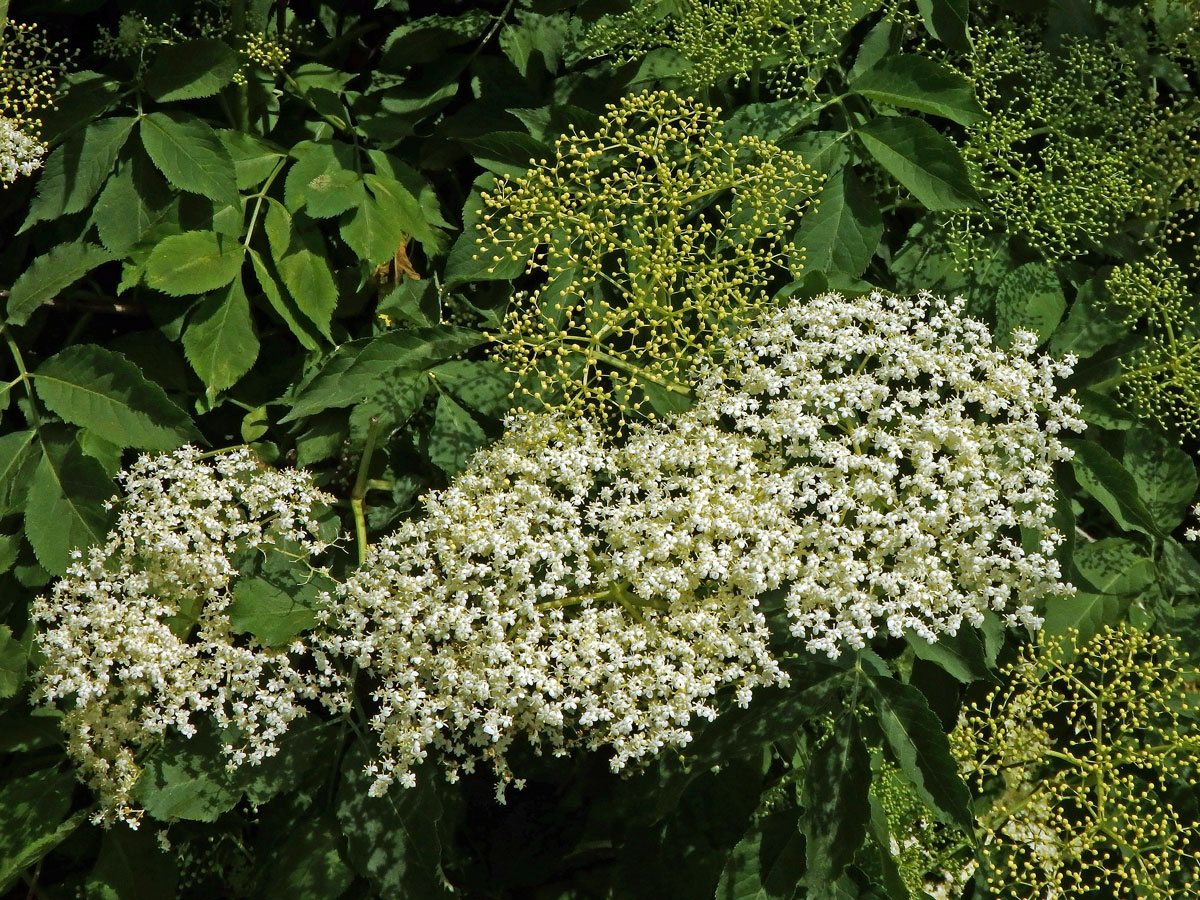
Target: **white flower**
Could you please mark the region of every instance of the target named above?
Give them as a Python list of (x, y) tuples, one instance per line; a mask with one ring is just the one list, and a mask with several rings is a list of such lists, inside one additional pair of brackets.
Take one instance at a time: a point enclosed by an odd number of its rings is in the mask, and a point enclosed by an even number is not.
[(141, 773), (140, 759), (171, 730), (188, 738), (196, 733), (198, 720), (206, 717), (235, 737), (224, 749), (229, 765), (255, 764), (277, 752), (275, 741), (314, 698), (335, 707), (342, 703), (336, 677), (321, 652), (306, 654), (296, 644), (285, 650), (267, 649), (251, 638), (234, 636), (226, 609), (231, 599), (230, 585), (238, 574), (239, 554), (285, 552), (308, 558), (325, 551), (312, 510), (331, 499), (315, 490), (306, 472), (265, 470), (244, 448), (207, 458), (192, 446), (168, 454), (142, 457), (119, 477), (126, 492), (116, 522), (104, 546), (92, 548), (33, 608), (33, 617), (43, 625), (36, 639), (43, 658), (36, 698), (63, 706), (69, 753), (80, 766), (80, 777), (100, 794), (101, 806), (95, 821), (108, 824), (121, 819), (136, 827), (140, 811), (134, 808), (131, 793)]
[(42, 143), (20, 130), (10, 119), (0, 116), (0, 182), (13, 183), (19, 175), (29, 175), (41, 167), (46, 148)]

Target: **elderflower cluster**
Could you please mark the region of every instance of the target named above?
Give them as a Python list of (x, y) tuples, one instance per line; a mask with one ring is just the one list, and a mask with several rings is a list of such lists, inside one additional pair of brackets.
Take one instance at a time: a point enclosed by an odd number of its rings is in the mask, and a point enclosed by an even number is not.
[(62, 707), (69, 754), (80, 767), (80, 778), (99, 793), (101, 804), (95, 821), (107, 824), (120, 820), (136, 826), (140, 813), (133, 801), (143, 756), (172, 732), (191, 737), (206, 722), (224, 730), (224, 752), (229, 766), (253, 765), (277, 752), (276, 741), (312, 699), (339, 706), (338, 680), (321, 650), (309, 651), (300, 641), (281, 649), (268, 649), (253, 637), (236, 635), (228, 614), (234, 580), (255, 559), (283, 553), (305, 561), (325, 551), (313, 510), (332, 499), (316, 490), (306, 472), (265, 470), (246, 449), (209, 455), (186, 447), (168, 454), (144, 456), (119, 476), (125, 495), (105, 544), (78, 555), (65, 577), (33, 605), (33, 618), (42, 625), (36, 642), (44, 661), (38, 675), (37, 698)]
[(540, 160), (523, 176), (501, 179), (494, 190), (483, 195), (484, 214), (478, 226), (480, 251), (493, 261), (528, 260), (528, 271), (546, 273), (546, 283), (532, 292), (518, 292), (496, 340), (500, 359), (518, 376), (518, 390), (538, 404), (569, 411), (623, 415), (638, 411), (654, 394), (686, 396), (694, 362), (713, 347), (723, 332), (736, 331), (762, 302), (764, 289), (773, 275), (798, 272), (802, 257), (789, 238), (819, 182), (799, 156), (751, 135), (728, 141), (718, 129), (718, 110), (667, 91), (654, 91), (628, 97), (609, 107), (593, 135), (572, 131), (558, 140), (553, 161)]
[(1178, 210), (1194, 210), (1200, 200), (1197, 188), (1197, 111), (1191, 103), (1151, 95), (1134, 54), (1116, 41), (1068, 40), (1060, 47), (1046, 47), (1037, 31), (1004, 18), (994, 26), (973, 29), (973, 48), (967, 60), (967, 72), (988, 115), (968, 128), (962, 151), (975, 184), (985, 194), (987, 205), (953, 214), (949, 236), (966, 257), (977, 255), (983, 238), (996, 231), (1020, 236), (1051, 258), (1073, 257), (1091, 251), (1111, 237), (1131, 228), (1165, 241), (1176, 240)]
[(1046, 644), (1037, 654), (1029, 653), (1002, 671), (1004, 683), (985, 703), (963, 714), (951, 743), (973, 788), (992, 799), (990, 808), (980, 816), (988, 885), (998, 897), (1069, 900), (1101, 890), (1119, 900), (1163, 900), (1194, 895), (1200, 885), (1200, 829), (1189, 815), (1175, 808), (1171, 798), (1178, 789), (1190, 791), (1200, 754), (1191, 695), (1195, 676), (1172, 640), (1123, 626), (1106, 629), (1079, 648), (1075, 635)]
[[(752, 475), (715, 448), (690, 461), (660, 456), (660, 467), (636, 474), (630, 464), (635, 454), (655, 447), (660, 431), (640, 433), (625, 450), (615, 449), (589, 424), (572, 424), (560, 416), (514, 418), (504, 439), (480, 453), (449, 488), (426, 498), (426, 516), (386, 538), (327, 604), (328, 651), (350, 659), (374, 678), (372, 727), (379, 737), (379, 756), (370, 766), (373, 794), (383, 794), (394, 781), (412, 786), (415, 767), (435, 750), (452, 781), (485, 760), (497, 773), (499, 798), (514, 777), (507, 758), (515, 740), (524, 735), (535, 751), (561, 755), (577, 747), (612, 749), (613, 770), (690, 739), (689, 721), (715, 717), (714, 695), (729, 684), (745, 706), (754, 687), (787, 682), (768, 651), (766, 622), (734, 580), (708, 587), (691, 565), (709, 559), (708, 577), (716, 575), (740, 533), (756, 528), (757, 510), (743, 506), (725, 510), (719, 524), (707, 508), (665, 508), (655, 517), (656, 492), (668, 489), (671, 470), (682, 480), (692, 464), (703, 463), (709, 482), (733, 484)], [(673, 533), (649, 559), (614, 558), (609, 543), (636, 544), (651, 524)], [(610, 515), (606, 504), (619, 495), (631, 513), (627, 524)]]
[(1074, 359), (1035, 358), (1036, 336), (1015, 331), (1010, 349), (993, 347), (987, 326), (963, 316), (964, 300), (945, 301), (926, 294), (904, 299), (877, 293), (853, 300), (831, 293), (783, 308), (729, 347), (724, 363), (701, 384), (696, 414), (762, 441), (762, 453), (785, 460), (794, 499), (789, 530), (775, 539), (788, 587), (786, 602), (793, 632), (811, 650), (837, 656), (845, 645), (860, 649), (882, 629), (897, 637), (910, 630), (931, 642), (964, 626), (979, 627), (989, 608), (1011, 625), (1038, 626), (1034, 604), (1068, 592), (1055, 554), (1064, 537), (1052, 526), (1055, 496), (1053, 466), (1071, 456), (1058, 434), (1084, 428), (1075, 399), (1056, 395), (1056, 381), (1069, 375)]
[(41, 166), (46, 147), (38, 141), (21, 131), (11, 120), (0, 117), (0, 183), (12, 183), (19, 175), (29, 175)]
[[(843, 50), (846, 33), (880, 2), (867, 5), (855, 0), (712, 0), (701, 2), (665, 3), (660, 0), (637, 0), (628, 12), (603, 18), (587, 32), (587, 48), (593, 55), (613, 55), (624, 62), (661, 47), (670, 48), (691, 64), (680, 78), (691, 89), (702, 90), (727, 78), (738, 84), (766, 73), (776, 91), (787, 92), (798, 86), (810, 92)], [(892, 0), (883, 4), (887, 16), (901, 16), (903, 4)]]
[(453, 778), (486, 759), (504, 784), (514, 778), (507, 757), (517, 737), (558, 755), (576, 747), (611, 749), (614, 770), (690, 739), (689, 720), (716, 716), (715, 694), (726, 687), (743, 706), (757, 687), (787, 682), (773, 657), (760, 597), (784, 589), (792, 633), (810, 650), (836, 656), (846, 647), (862, 647), (882, 630), (898, 636), (911, 629), (928, 640), (981, 622), (990, 608), (1011, 624), (1038, 625), (1032, 604), (1068, 593), (1053, 555), (1062, 537), (1051, 525), (1054, 463), (1070, 457), (1057, 432), (1081, 427), (1072, 398), (1055, 396), (1054, 381), (1070, 372), (1070, 364), (1033, 359), (1034, 335), (1018, 333), (1011, 349), (993, 349), (986, 327), (962, 317), (962, 302), (875, 294), (850, 301), (832, 294), (784, 307), (726, 347), (697, 386), (695, 408), (610, 439), (595, 425), (556, 414), (513, 418), (506, 438), (480, 454), (449, 488), (426, 497), (427, 516), (388, 536), (325, 605), (323, 648), (356, 663), (374, 682), (371, 725), (379, 738), (373, 792), (415, 783), (414, 768), (435, 751)]

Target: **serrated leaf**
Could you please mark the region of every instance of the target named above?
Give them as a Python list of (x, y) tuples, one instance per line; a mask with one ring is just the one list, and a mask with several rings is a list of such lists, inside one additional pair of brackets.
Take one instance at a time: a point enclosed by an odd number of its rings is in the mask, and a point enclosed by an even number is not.
[(379, 174), (367, 174), (365, 180), (367, 185), (387, 216), (395, 221), (404, 235), (413, 237), (428, 247), (437, 244), (439, 240), (426, 220), (424, 207), (408, 188), (397, 179)]
[(324, 244), (318, 232), (310, 226), (305, 228), (298, 227), (294, 229), (292, 243), (286, 254), (281, 257), (275, 257), (275, 264), (284, 285), (299, 309), (316, 327), (324, 337), (329, 338), (331, 318), (338, 302), (338, 290), (327, 261)]
[(903, 54), (886, 57), (850, 84), (851, 91), (874, 100), (947, 118), (965, 126), (979, 122), (985, 114), (975, 95), (972, 82), (959, 72), (944, 63), (917, 54)]
[(1136, 530), (1154, 536), (1159, 536), (1159, 529), (1153, 517), (1138, 494), (1137, 484), (1132, 475), (1103, 447), (1092, 441), (1072, 439), (1063, 441), (1075, 453), (1072, 463), (1078, 483), (1105, 508), (1118, 524), (1127, 530)]
[(284, 423), (328, 409), (357, 403), (385, 386), (389, 378), (395, 378), (409, 370), (421, 370), (483, 342), (484, 338), (479, 332), (455, 326), (444, 325), (393, 331), (375, 338), (361, 339), (339, 346), (312, 379), (299, 390), (292, 402), (292, 408), (279, 422)]
[(758, 817), (727, 858), (715, 894), (716, 900), (792, 900), (799, 890), (805, 866), (805, 842), (797, 826), (797, 812), (785, 806)]
[(25, 505), (32, 473), (40, 458), (40, 449), (35, 441), (36, 432), (31, 429), (0, 436), (0, 517), (22, 511)]
[(91, 344), (68, 347), (45, 361), (36, 370), (34, 382), (38, 395), (47, 407), (66, 421), (84, 428), (117, 446), (156, 450), (172, 449), (188, 441), (202, 440), (189, 415), (172, 401), (159, 385), (146, 379), (136, 365), (120, 354)]
[(1131, 329), (1104, 296), (1104, 279), (1098, 276), (1086, 282), (1080, 287), (1064, 321), (1057, 327), (1052, 337), (1049, 349), (1053, 355), (1062, 356), (1069, 352), (1081, 358), (1091, 357), (1099, 350), (1126, 336)]
[(463, 470), (475, 452), (488, 441), (487, 435), (467, 410), (444, 392), (438, 399), (434, 421), (428, 437), (428, 453), (430, 461), (450, 477)]
[(109, 528), (110, 516), (104, 505), (115, 493), (115, 487), (99, 462), (83, 453), (67, 425), (45, 425), (40, 429), (41, 458), (33, 474), (25, 510), (26, 535), (40, 564), (52, 574), (63, 575), (70, 563), (70, 551), (103, 543)]
[(922, 800), (948, 823), (956, 825), (968, 836), (973, 836), (974, 820), (970, 806), (970, 793), (958, 773), (957, 764), (950, 751), (948, 739), (939, 721), (918, 689), (887, 677), (875, 677), (870, 680), (877, 718), (887, 744), (901, 769), (914, 786)]
[(97, 267), (115, 258), (110, 252), (96, 245), (84, 242), (75, 242), (60, 245), (35, 259), (13, 284), (7, 302), (7, 319), (10, 324), (19, 325), (25, 324), (38, 307)]
[(960, 53), (970, 52), (971, 47), (968, 25), (968, 14), (969, 0), (917, 0), (917, 6), (928, 32), (951, 49)]
[(17, 777), (9, 776), (0, 791), (0, 892), (7, 892), (19, 878), (23, 871), (34, 864), (73, 831), (82, 821), (82, 816), (66, 819), (71, 803), (73, 780), (69, 772), (53, 767)]
[(499, 419), (511, 408), (512, 402), (510, 396), (516, 383), (516, 376), (506, 370), (502, 364), (489, 360), (456, 360), (436, 366), (429, 371), (432, 379), (469, 409)]
[(1066, 303), (1058, 277), (1051, 264), (1034, 262), (1021, 265), (1006, 274), (996, 291), (996, 325), (994, 339), (997, 346), (1008, 347), (1011, 343), (1012, 331), (1019, 328), (1036, 333), (1040, 344), (1044, 344), (1054, 332), (1066, 308)]
[(936, 665), (960, 682), (968, 683), (989, 677), (988, 666), (983, 643), (974, 629), (964, 628), (955, 635), (942, 634), (937, 642), (931, 643), (911, 631), (905, 632), (905, 639), (917, 657)]
[(116, 173), (109, 178), (93, 209), (91, 220), (95, 224), (102, 244), (113, 254), (125, 255), (154, 227), (162, 224), (172, 210), (172, 192), (167, 182), (143, 153), (139, 152), (132, 159), (122, 164)]
[(1167, 538), (1163, 543), (1159, 566), (1163, 586), (1168, 590), (1179, 594), (1190, 595), (1200, 594), (1200, 564), (1190, 550), (1172, 538)]
[(354, 148), (341, 142), (319, 142), (308, 141), (297, 144), (291, 151), (296, 160), (289, 169), (285, 181), (285, 203), (288, 211), (295, 212), (303, 206), (312, 218), (325, 218), (338, 215), (357, 206), (365, 197), (362, 175), (356, 168), (356, 154)]
[(214, 391), (224, 390), (232, 386), (250, 370), (258, 356), (260, 346), (254, 325), (249, 302), (240, 280), (236, 280), (226, 288), (204, 298), (190, 315), (182, 337), (184, 352), (190, 364), (207, 387)]
[(801, 821), (806, 840), (806, 885), (813, 896), (825, 896), (852, 860), (865, 839), (869, 809), (868, 792), (871, 781), (869, 753), (860, 736), (857, 721), (852, 714), (842, 720), (812, 756), (805, 776), (804, 789), (805, 813)]
[(233, 160), (239, 190), (246, 190), (259, 185), (269, 177), (287, 156), (265, 141), (251, 134), (230, 129), (221, 129), (216, 133)]
[(345, 892), (353, 880), (353, 872), (341, 856), (342, 830), (335, 821), (325, 815), (300, 821), (294, 830), (288, 832), (288, 841), (279, 842), (279, 851), (271, 861), (264, 878), (265, 891), (262, 895), (266, 900), (295, 900), (301, 898), (337, 898)]
[(249, 253), (258, 283), (271, 306), (284, 322), (297, 340), (306, 350), (319, 351), (322, 345), (319, 332), (307, 317), (302, 314), (292, 299), (285, 294), (267, 263), (257, 251), (250, 249)]
[(21, 231), (40, 221), (51, 220), (83, 210), (93, 199), (112, 170), (119, 152), (124, 145), (136, 120), (132, 117), (111, 117), (94, 121), (85, 128), (71, 134), (47, 159), (37, 185), (37, 192)]
[(216, 741), (203, 734), (194, 738), (170, 741), (161, 753), (146, 766), (135, 788), (134, 796), (150, 817), (162, 822), (181, 820), (212, 822), (236, 805), (241, 795), (228, 782)]
[(263, 577), (240, 578), (233, 587), (234, 598), (227, 609), (233, 633), (251, 633), (267, 647), (276, 647), (287, 644), (295, 637), (316, 624), (317, 618), (313, 605), (318, 591), (310, 584), (296, 585), (292, 592)]
[(1054, 598), (1047, 602), (1042, 631), (1047, 638), (1064, 637), (1073, 631), (1078, 632), (1078, 645), (1084, 645), (1105, 626), (1114, 624), (1121, 618), (1121, 603), (1114, 595), (1078, 591), (1074, 596)]
[(151, 97), (162, 103), (201, 98), (212, 96), (229, 83), (242, 66), (242, 57), (221, 40), (213, 38), (200, 38), (167, 45), (159, 49), (144, 79), (144, 86)]
[[(476, 243), (479, 236), (476, 227), (481, 218), (482, 200), (478, 190), (473, 190), (463, 208), (463, 230), (451, 248), (444, 271), (445, 287), (449, 290), (462, 284), (475, 281), (505, 281), (514, 279), (526, 269), (526, 259), (513, 259), (505, 252), (500, 252), (500, 261), (493, 260), (494, 249)], [(494, 188), (494, 181), (484, 181), (483, 188), (489, 190)]]
[(522, 132), (512, 131), (496, 131), (477, 138), (468, 139), (463, 142), (481, 167), (500, 175), (521, 176), (541, 159), (553, 155), (552, 151), (541, 142)]
[(852, 171), (845, 169), (837, 172), (826, 183), (819, 196), (819, 204), (805, 212), (795, 241), (804, 249), (806, 269), (825, 273), (840, 273), (854, 277), (861, 275), (873, 257), (883, 233), (882, 217), (877, 205)]
[(1143, 591), (1156, 581), (1156, 572), (1153, 560), (1145, 556), (1134, 541), (1116, 537), (1107, 537), (1096, 541), (1079, 544), (1073, 556), (1074, 563), (1080, 572), (1097, 591), (1109, 594), (1133, 594)]
[(359, 874), (370, 879), (382, 896), (436, 898), (446, 895), (439, 876), (441, 848), (437, 825), (444, 811), (429, 779), (422, 780), (413, 788), (391, 791), (380, 799), (367, 795), (373, 777), (364, 771), (368, 756), (362, 744), (357, 744), (346, 754), (342, 769), (342, 789), (337, 794), (336, 815), (345, 839), (350, 863)]
[(881, 117), (870, 120), (855, 131), (863, 145), (875, 160), (929, 210), (935, 211), (975, 207), (980, 200), (971, 184), (965, 164), (955, 145), (922, 120), (907, 116)]
[(181, 234), (167, 236), (155, 246), (147, 261), (145, 273), (146, 283), (151, 287), (175, 297), (204, 293), (222, 288), (234, 281), (240, 272), (244, 256), (244, 247), (233, 238), (210, 231), (187, 231)]
[(86, 881), (88, 900), (174, 900), (177, 896), (178, 871), (172, 858), (158, 846), (154, 829), (145, 828), (135, 831), (125, 827), (115, 827), (104, 832), (97, 863)]
[(212, 128), (202, 120), (179, 113), (153, 112), (141, 119), (140, 132), (141, 140), (150, 158), (171, 184), (182, 190), (207, 196), (220, 206), (239, 206), (236, 172), (230, 155)]
[(290, 214), (282, 204), (272, 198), (267, 198), (267, 207), (263, 225), (271, 252), (272, 258), (278, 259), (286, 253), (292, 241), (292, 218)]
[(1198, 486), (1196, 467), (1191, 457), (1173, 441), (1168, 439), (1157, 430), (1140, 425), (1126, 432), (1123, 462), (1136, 483), (1138, 495), (1162, 531), (1168, 533), (1174, 530), (1184, 519)]
[(14, 635), (10, 626), (0, 624), (0, 700), (14, 696), (26, 677), (29, 653), (27, 646)]

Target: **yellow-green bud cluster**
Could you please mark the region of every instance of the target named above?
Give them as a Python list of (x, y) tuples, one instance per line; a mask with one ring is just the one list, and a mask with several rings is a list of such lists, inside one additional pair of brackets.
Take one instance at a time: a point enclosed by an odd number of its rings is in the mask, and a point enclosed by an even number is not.
[(1140, 77), (1134, 56), (1118, 44), (1075, 39), (1056, 49), (1047, 48), (1033, 31), (1007, 19), (993, 27), (976, 29), (967, 67), (988, 117), (969, 128), (963, 151), (974, 181), (988, 199), (984, 207), (955, 213), (950, 226), (952, 239), (966, 258), (977, 254), (981, 236), (999, 230), (1024, 237), (1032, 247), (1053, 258), (1081, 255), (1136, 222), (1152, 233), (1164, 226), (1176, 209), (1195, 207), (1196, 112), (1188, 106), (1155, 98)]
[(718, 130), (718, 110), (663, 90), (627, 97), (610, 106), (592, 135), (573, 130), (557, 141), (554, 160), (537, 160), (527, 174), (502, 180), (483, 197), (484, 211), (476, 242), (491, 261), (528, 260), (528, 271), (546, 273), (547, 283), (532, 292), (518, 293), (498, 335), (499, 356), (518, 377), (518, 390), (542, 405), (576, 411), (617, 413), (619, 418), (643, 408), (647, 387), (686, 394), (691, 368), (723, 332), (735, 331), (761, 302), (773, 274), (795, 275), (803, 258), (791, 239), (797, 220), (816, 190), (817, 178), (800, 157), (754, 135), (728, 140)]
[(52, 108), (60, 92), (59, 85), (74, 57), (63, 41), (54, 41), (37, 25), (9, 21), (0, 26), (0, 118), (5, 120), (14, 128), (36, 140), (42, 124), (39, 114), (42, 110)]

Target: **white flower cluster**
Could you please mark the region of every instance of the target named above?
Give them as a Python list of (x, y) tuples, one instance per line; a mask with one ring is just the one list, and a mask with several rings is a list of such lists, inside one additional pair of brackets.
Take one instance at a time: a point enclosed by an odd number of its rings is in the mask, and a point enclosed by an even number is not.
[(30, 175), (41, 166), (46, 147), (41, 143), (18, 128), (10, 119), (0, 116), (0, 183), (12, 183), (21, 175)]
[[(658, 503), (670, 490), (671, 470), (678, 472), (680, 492), (717, 506), (722, 491), (753, 476), (753, 465), (716, 442), (688, 458), (663, 453), (670, 445), (685, 449), (687, 437), (649, 431), (619, 451), (587, 424), (570, 424), (560, 416), (514, 418), (504, 439), (481, 453), (449, 489), (426, 498), (427, 516), (387, 537), (328, 604), (328, 651), (348, 657), (376, 678), (374, 727), (380, 745), (372, 793), (382, 794), (393, 781), (414, 785), (413, 769), (432, 749), (439, 752), (451, 781), (486, 759), (498, 774), (498, 797), (513, 778), (506, 756), (515, 739), (524, 734), (535, 749), (560, 755), (575, 747), (612, 748), (612, 769), (690, 740), (689, 720), (716, 716), (712, 698), (723, 686), (734, 684), (743, 705), (757, 686), (787, 683), (768, 650), (766, 622), (736, 584), (742, 576), (732, 543), (758, 526), (758, 510), (740, 505), (716, 515), (703, 503)], [(703, 466), (708, 492), (691, 475), (690, 466)], [(706, 583), (725, 574), (730, 585)], [(623, 504), (627, 519), (616, 513), (613, 503)], [(611, 552), (620, 543), (630, 552)]]
[[(1018, 333), (1010, 350), (993, 348), (986, 327), (962, 317), (962, 301), (875, 295), (852, 300), (833, 294), (788, 306), (731, 346), (698, 386), (696, 408), (612, 443), (590, 426), (554, 416), (515, 418), (502, 442), (482, 452), (450, 488), (426, 498), (427, 516), (389, 536), (326, 605), (327, 651), (353, 660), (375, 680), (373, 727), (381, 741), (373, 791), (415, 782), (413, 768), (435, 749), (453, 778), (488, 759), (503, 783), (513, 779), (506, 753), (521, 734), (537, 749), (611, 748), (613, 769), (689, 739), (690, 718), (715, 716), (713, 696), (726, 686), (746, 705), (755, 687), (787, 682), (773, 657), (758, 597), (784, 588), (792, 631), (811, 650), (836, 656), (846, 647), (863, 647), (882, 627), (897, 637), (910, 629), (931, 641), (995, 610), (1010, 624), (1039, 625), (1032, 604), (1040, 597), (1068, 592), (1053, 554), (1062, 537), (1053, 527), (1052, 466), (1070, 455), (1055, 435), (1065, 428), (1082, 428), (1073, 399), (1055, 396), (1054, 380), (1070, 372), (1071, 361), (1034, 360), (1035, 337)], [(1019, 529), (1034, 537), (1034, 550), (1024, 549)]]
[(784, 464), (790, 491), (776, 502), (789, 505), (787, 524), (775, 537), (775, 556), (783, 567), (792, 632), (811, 650), (837, 656), (845, 646), (861, 648), (883, 628), (896, 637), (910, 630), (931, 642), (965, 624), (978, 627), (989, 608), (1011, 625), (1039, 626), (1033, 602), (1068, 591), (1053, 553), (1064, 537), (1051, 525), (1054, 507), (1053, 465), (1071, 456), (1057, 434), (1085, 427), (1072, 396), (1056, 396), (1055, 381), (1069, 374), (1074, 359), (1034, 358), (1037, 340), (1031, 332), (1015, 332), (1010, 350), (994, 347), (986, 325), (963, 317), (963, 300), (945, 301), (927, 294), (907, 299), (877, 293), (855, 299), (828, 294), (783, 308), (729, 348), (722, 366), (710, 372), (701, 386), (695, 415), (761, 441), (761, 453)]
[(301, 641), (280, 650), (266, 649), (250, 636), (235, 636), (226, 610), (231, 600), (231, 585), (248, 553), (289, 553), (308, 560), (328, 547), (319, 537), (313, 508), (332, 499), (316, 490), (306, 472), (266, 470), (244, 449), (210, 455), (186, 446), (170, 454), (141, 458), (119, 477), (126, 493), (106, 544), (78, 557), (66, 576), (34, 604), (33, 616), (42, 626), (36, 642), (43, 656), (37, 698), (62, 705), (70, 755), (81, 768), (80, 777), (101, 795), (97, 822), (125, 821), (136, 827), (140, 811), (134, 807), (132, 792), (141, 772), (140, 757), (173, 730), (189, 737), (197, 731), (198, 716), (208, 717), (228, 735), (224, 750), (228, 765), (255, 764), (277, 752), (276, 740), (314, 698), (333, 708), (342, 704), (337, 676), (320, 650), (308, 650)]

